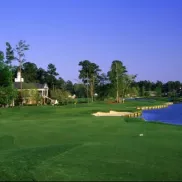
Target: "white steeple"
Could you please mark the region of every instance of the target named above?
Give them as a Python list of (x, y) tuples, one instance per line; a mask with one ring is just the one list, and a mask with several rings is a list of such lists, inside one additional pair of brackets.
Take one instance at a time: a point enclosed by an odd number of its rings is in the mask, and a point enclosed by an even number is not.
[(17, 73), (17, 78), (15, 78), (15, 82), (24, 82), (24, 78), (21, 78), (21, 74), (19, 70)]

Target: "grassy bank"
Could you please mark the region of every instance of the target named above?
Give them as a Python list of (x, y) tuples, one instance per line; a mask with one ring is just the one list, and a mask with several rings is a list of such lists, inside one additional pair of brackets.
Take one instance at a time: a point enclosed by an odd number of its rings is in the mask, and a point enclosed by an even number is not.
[[(0, 180), (90, 180), (182, 180), (181, 167), (182, 169), (182, 145), (181, 141), (182, 133), (182, 127), (162, 124), (151, 123), (147, 123), (139, 119), (116, 117), (95, 117), (90, 114), (96, 111), (109, 111), (110, 109), (121, 111), (135, 111), (136, 106), (146, 106), (162, 104), (164, 102), (160, 101), (129, 101), (124, 104), (107, 104), (103, 103), (87, 104), (69, 105), (61, 107), (41, 106), (43, 107), (24, 107), (0, 110)], [(144, 134), (144, 137), (139, 137), (140, 132)]]

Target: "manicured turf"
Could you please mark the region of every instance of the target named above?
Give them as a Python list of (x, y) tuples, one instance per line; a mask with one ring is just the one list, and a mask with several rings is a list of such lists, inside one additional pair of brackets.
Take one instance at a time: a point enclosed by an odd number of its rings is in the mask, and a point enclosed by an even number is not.
[[(129, 111), (135, 110), (135, 106), (155, 105), (160, 103), (138, 102), (133, 102), (124, 103), (124, 105), (99, 103), (95, 104), (79, 104), (76, 108), (72, 105), (61, 107), (53, 107), (49, 106), (41, 107), (25, 107), (0, 110), (0, 180), (28, 180), (32, 181), (47, 180), (143, 180), (182, 180), (182, 175), (181, 171), (182, 167), (182, 127), (162, 124), (150, 123), (146, 123), (139, 119), (116, 117), (96, 117), (89, 115), (96, 111), (121, 110)], [(138, 136), (141, 132), (145, 135), (142, 137)]]

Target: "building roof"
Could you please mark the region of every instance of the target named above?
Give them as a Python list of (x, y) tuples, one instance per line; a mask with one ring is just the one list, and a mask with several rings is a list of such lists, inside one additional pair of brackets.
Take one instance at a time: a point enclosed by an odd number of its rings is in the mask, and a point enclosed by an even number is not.
[[(47, 85), (47, 84), (33, 83), (26, 83), (22, 82), (22, 89), (41, 89), (48, 88)], [(14, 82), (14, 87), (17, 89), (21, 89), (21, 83), (19, 82)]]

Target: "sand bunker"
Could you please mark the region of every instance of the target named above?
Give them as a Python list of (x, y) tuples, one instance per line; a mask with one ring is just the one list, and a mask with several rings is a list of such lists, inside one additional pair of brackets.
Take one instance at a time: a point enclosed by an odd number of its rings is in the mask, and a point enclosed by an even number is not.
[(105, 113), (107, 112), (100, 112), (94, 113), (91, 115), (98, 116), (127, 116), (133, 113), (129, 112), (121, 112), (111, 111), (109, 112)]

